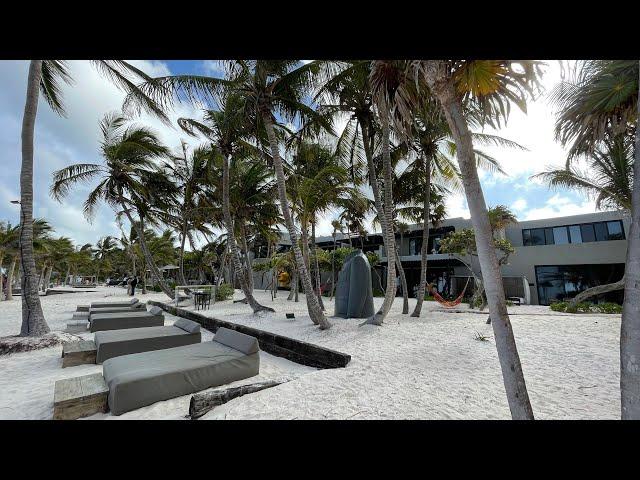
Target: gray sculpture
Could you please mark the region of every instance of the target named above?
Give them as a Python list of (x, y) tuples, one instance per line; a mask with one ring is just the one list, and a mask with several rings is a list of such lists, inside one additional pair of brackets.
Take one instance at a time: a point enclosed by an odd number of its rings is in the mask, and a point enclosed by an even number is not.
[(338, 275), (338, 280), (335, 297), (335, 316), (346, 318), (366, 318), (372, 316), (374, 312), (370, 265), (366, 256), (359, 248), (346, 257), (342, 268)]

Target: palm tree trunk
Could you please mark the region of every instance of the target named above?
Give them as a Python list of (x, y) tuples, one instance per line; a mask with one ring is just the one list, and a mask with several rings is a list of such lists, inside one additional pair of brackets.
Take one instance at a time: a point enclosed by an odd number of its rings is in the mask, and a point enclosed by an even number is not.
[(0, 300), (5, 300), (4, 293), (5, 286), (4, 282), (4, 278), (2, 275), (2, 268), (3, 264), (4, 256), (3, 254), (0, 254)]
[(493, 242), (493, 237), (483, 193), (478, 175), (471, 135), (465, 118), (460, 99), (456, 95), (455, 86), (446, 79), (438, 78), (438, 62), (432, 62), (432, 69), (428, 74), (428, 83), (440, 102), (456, 145), (457, 156), (467, 201), (470, 210), (483, 281), (490, 309), (490, 316), (508, 402), (513, 419), (521, 420), (534, 418), (510, 320), (507, 311), (501, 272)]
[(395, 298), (396, 289), (395, 268), (395, 262), (392, 258), (395, 251), (395, 237), (392, 226), (392, 211), (393, 207), (392, 194), (392, 174), (389, 145), (390, 133), (388, 114), (385, 109), (381, 113), (383, 141), (382, 139), (384, 171), (384, 206), (379, 188), (373, 158), (373, 135), (366, 123), (362, 123), (365, 153), (368, 163), (369, 179), (374, 195), (375, 204), (384, 235), (383, 241), (387, 254), (387, 282), (383, 304), (378, 312), (364, 323), (381, 325), (389, 311)]
[(422, 237), (421, 260), (420, 282), (417, 294), (417, 302), (411, 317), (420, 317), (422, 305), (424, 301), (426, 286), (426, 279), (428, 256), (429, 221), (430, 203), (431, 168), (431, 164), (430, 160), (425, 160), (426, 167), (425, 172), (426, 176), (423, 209), (423, 232)]
[(225, 226), (227, 230), (227, 244), (230, 249), (230, 255), (236, 275), (239, 279), (241, 288), (247, 301), (254, 313), (261, 311), (275, 311), (271, 308), (262, 305), (254, 298), (253, 293), (250, 289), (240, 261), (239, 250), (235, 240), (233, 224), (230, 211), (230, 195), (229, 191), (230, 187), (229, 172), (229, 156), (224, 154), (223, 159), (223, 214)]
[(44, 280), (43, 290), (45, 293), (49, 286), (53, 268), (53, 266), (51, 263), (49, 266)]
[(123, 199), (121, 197), (121, 205), (130, 223), (136, 230), (138, 234), (140, 246), (147, 265), (150, 269), (152, 274), (157, 281), (161, 289), (170, 299), (174, 299), (175, 293), (165, 282), (147, 246), (143, 229), (139, 223), (134, 221)]
[(141, 293), (143, 294), (147, 294), (146, 282), (147, 278), (146, 273), (146, 269), (144, 269), (142, 273), (141, 279), (142, 281), (142, 286)]
[(183, 222), (181, 234), (181, 243), (179, 253), (179, 271), (180, 281), (183, 286), (187, 284), (184, 274), (184, 253), (187, 233), (188, 223), (185, 215)]
[(21, 211), (20, 226), (21, 285), (22, 315), (21, 336), (41, 336), (47, 334), (50, 330), (45, 319), (40, 302), (37, 281), (37, 277), (33, 247), (33, 169), (34, 135), (35, 123), (37, 112), (39, 89), (42, 73), (42, 60), (32, 60), (30, 63), (21, 137), (22, 145), (22, 163), (20, 179), (21, 195), (20, 213)]
[(298, 242), (298, 238), (293, 221), (288, 203), (283, 163), (279, 152), (271, 117), (271, 112), (263, 112), (262, 117), (269, 141), (277, 182), (281, 209), (290, 238), (295, 258), (299, 276), (302, 282), (307, 304), (309, 315), (314, 324), (318, 324), (321, 329), (327, 329), (331, 327), (331, 323), (326, 318), (319, 303), (317, 298), (314, 293), (309, 272), (303, 258)]
[(333, 299), (334, 294), (335, 290), (335, 258), (337, 245), (336, 238), (336, 233), (334, 229), (334, 236), (333, 234), (334, 242), (332, 256), (332, 283), (330, 299)]
[(403, 305), (402, 314), (408, 314), (409, 307), (408, 302), (408, 291), (406, 278), (404, 270), (401, 263), (400, 256), (396, 249), (395, 262), (396, 260), (396, 267), (398, 271), (400, 277), (403, 296)]
[[(633, 184), (631, 222), (628, 241), (625, 276), (626, 278), (621, 328), (620, 355), (621, 376), (620, 380), (621, 392), (621, 419), (640, 419), (640, 129), (636, 126), (634, 173), (634, 180)], [(640, 119), (640, 102), (638, 102), (638, 111)]]
[(246, 228), (246, 224), (244, 220), (240, 220), (240, 227), (241, 237), (245, 258), (245, 262), (247, 285), (249, 289), (253, 294), (254, 288), (253, 271), (252, 260), (250, 259), (247, 239)]
[(15, 269), (18, 259), (18, 255), (14, 256), (9, 269), (7, 277), (7, 287), (6, 300), (12, 300), (13, 298), (12, 291), (13, 281), (15, 273)]
[(325, 310), (321, 294), (321, 277), (320, 273), (318, 257), (318, 253), (316, 245), (315, 226), (315, 217), (311, 225), (312, 234), (311, 239), (314, 252), (314, 265), (316, 281), (316, 293), (322, 310)]
[(69, 264), (66, 273), (66, 275), (64, 280), (63, 285), (68, 285), (69, 283), (70, 267), (70, 265)]

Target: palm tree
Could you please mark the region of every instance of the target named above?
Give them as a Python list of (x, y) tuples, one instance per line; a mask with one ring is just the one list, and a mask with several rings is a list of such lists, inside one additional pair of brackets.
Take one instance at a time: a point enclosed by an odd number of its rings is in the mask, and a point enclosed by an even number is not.
[(266, 133), (277, 181), (280, 206), (292, 244), (298, 271), (303, 287), (311, 320), (322, 329), (330, 328), (331, 324), (326, 318), (313, 291), (310, 274), (306, 267), (298, 241), (298, 237), (288, 202), (283, 161), (279, 151), (280, 145), (276, 133), (276, 113), (285, 120), (300, 121), (306, 126), (312, 121), (330, 131), (330, 124), (317, 112), (305, 103), (306, 96), (310, 93), (318, 67), (314, 62), (302, 66), (299, 60), (253, 60), (227, 62), (227, 68), (230, 75), (230, 79), (185, 75), (156, 78), (139, 87), (151, 97), (167, 104), (173, 101), (174, 95), (188, 100), (200, 99), (208, 102), (220, 96), (221, 90), (227, 88), (239, 96), (240, 103), (238, 111), (244, 115), (245, 124), (252, 122), (255, 127), (254, 132), (261, 139), (261, 131)]
[(532, 94), (539, 74), (539, 63), (531, 61), (518, 62), (507, 60), (428, 60), (412, 62), (411, 69), (417, 80), (423, 80), (430, 92), (440, 104), (456, 145), (456, 154), (474, 229), (480, 263), (490, 309), (490, 313), (509, 406), (513, 419), (533, 419), (533, 414), (511, 324), (507, 312), (501, 273), (496, 252), (493, 243), (493, 237), (483, 193), (477, 171), (477, 166), (469, 124), (486, 124), (499, 126), (507, 118), (511, 103), (515, 103), (520, 109), (525, 110), (527, 96)]
[[(181, 128), (190, 135), (202, 134), (212, 141), (213, 153), (222, 165), (222, 219), (227, 232), (227, 242), (233, 267), (246, 300), (255, 314), (260, 311), (274, 311), (269, 307), (263, 306), (255, 298), (250, 284), (252, 280), (251, 273), (243, 269), (239, 251), (235, 236), (235, 229), (231, 209), (230, 195), (231, 190), (230, 181), (231, 160), (239, 161), (250, 153), (255, 153), (255, 148), (244, 139), (249, 135), (246, 119), (242, 114), (243, 98), (227, 90), (219, 93), (219, 99), (220, 108), (216, 110), (205, 110), (204, 122), (181, 118), (178, 122)], [(219, 187), (215, 194), (220, 195)]]
[[(22, 164), (20, 178), (21, 197), (20, 206), (20, 223), (22, 227), (20, 231), (22, 306), (22, 315), (21, 336), (42, 336), (50, 331), (43, 314), (39, 297), (33, 243), (33, 161), (34, 147), (33, 143), (39, 93), (41, 93), (53, 111), (62, 116), (65, 114), (61, 91), (61, 82), (69, 85), (72, 81), (64, 61), (54, 60), (30, 60), (26, 97), (21, 136), (22, 146)], [(134, 99), (139, 107), (151, 111), (167, 122), (167, 116), (140, 91), (134, 86), (135, 79), (149, 80), (148, 76), (138, 69), (127, 63), (119, 60), (100, 60), (92, 62), (97, 69), (119, 87), (130, 94), (129, 98)]]
[[(164, 293), (173, 298), (173, 291), (166, 285), (145, 241), (144, 232), (144, 220), (153, 204), (159, 202), (158, 195), (163, 191), (166, 178), (157, 168), (152, 160), (168, 155), (168, 150), (160, 142), (156, 134), (147, 128), (134, 125), (128, 126), (125, 118), (115, 114), (106, 114), (100, 125), (103, 137), (100, 148), (105, 164), (75, 164), (54, 172), (51, 193), (54, 199), (61, 201), (69, 192), (73, 185), (90, 181), (97, 177), (99, 181), (97, 186), (88, 196), (84, 204), (83, 211), (87, 219), (92, 220), (98, 202), (103, 201), (115, 210), (122, 209), (130, 224), (136, 229), (145, 260)], [(132, 212), (136, 210), (139, 220), (134, 220)]]
[[(554, 90), (552, 99), (561, 111), (556, 122), (556, 136), (564, 146), (572, 143), (567, 161), (567, 168), (573, 159), (585, 155), (589, 157), (598, 152), (603, 144), (606, 151), (608, 142), (615, 141), (621, 135), (635, 138), (635, 148), (633, 164), (633, 188), (630, 197), (623, 193), (619, 184), (614, 187), (607, 179), (587, 188), (605, 202), (622, 205), (626, 204), (625, 197), (630, 199), (631, 223), (628, 239), (624, 284), (625, 288), (620, 341), (620, 359), (621, 419), (640, 419), (640, 187), (636, 179), (640, 177), (640, 133), (637, 128), (640, 115), (640, 62), (633, 60), (592, 60), (578, 62), (568, 79)], [(595, 186), (608, 186), (612, 191), (602, 195)], [(615, 170), (624, 170), (624, 161), (619, 157)], [(588, 180), (596, 180), (590, 175)]]
[(110, 255), (115, 251), (116, 247), (116, 239), (111, 236), (107, 236), (99, 239), (94, 250), (94, 252), (96, 263), (96, 283), (100, 282), (99, 281), (99, 275), (101, 267), (104, 265)]
[(164, 166), (167, 174), (172, 177), (179, 191), (180, 199), (175, 206), (177, 215), (171, 217), (168, 223), (178, 228), (180, 233), (179, 272), (180, 281), (184, 286), (186, 282), (184, 271), (184, 255), (186, 239), (191, 236), (191, 232), (197, 228), (210, 232), (203, 224), (203, 220), (211, 212), (212, 208), (206, 200), (206, 186), (210, 180), (210, 172), (212, 157), (211, 149), (204, 147), (195, 148), (188, 156), (186, 143), (182, 142), (182, 155), (171, 156)]

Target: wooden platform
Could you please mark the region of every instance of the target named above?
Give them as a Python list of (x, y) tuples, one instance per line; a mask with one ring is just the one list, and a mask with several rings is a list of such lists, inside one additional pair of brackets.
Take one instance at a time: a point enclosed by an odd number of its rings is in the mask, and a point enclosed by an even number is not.
[(76, 311), (79, 312), (89, 312), (90, 305), (78, 305)]
[(92, 415), (96, 413), (105, 412), (109, 411), (108, 404), (108, 388), (104, 379), (101, 373), (61, 380), (55, 382), (54, 403), (54, 409), (53, 420), (71, 420)]
[(94, 341), (87, 341), (84, 340), (80, 341), (67, 343), (63, 346), (62, 357), (62, 368), (85, 364), (95, 364), (96, 360), (97, 348)]

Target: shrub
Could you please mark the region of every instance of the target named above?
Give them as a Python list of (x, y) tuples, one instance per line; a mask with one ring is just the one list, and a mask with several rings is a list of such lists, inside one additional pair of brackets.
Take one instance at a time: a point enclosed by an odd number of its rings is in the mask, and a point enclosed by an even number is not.
[(550, 305), (550, 309), (554, 311), (570, 313), (603, 313), (607, 314), (614, 313), (622, 313), (622, 306), (618, 304), (610, 302), (606, 302), (597, 304), (586, 302), (581, 302), (575, 305), (573, 305), (568, 302), (555, 302)]
[(376, 297), (382, 297), (384, 296), (384, 292), (381, 290), (377, 288), (373, 288), (373, 296)]
[(216, 293), (215, 297), (216, 301), (222, 301), (230, 299), (233, 296), (234, 290), (232, 285), (227, 283), (223, 283), (216, 289)]

